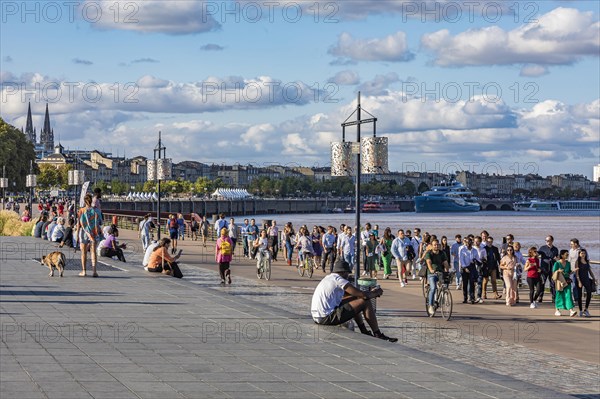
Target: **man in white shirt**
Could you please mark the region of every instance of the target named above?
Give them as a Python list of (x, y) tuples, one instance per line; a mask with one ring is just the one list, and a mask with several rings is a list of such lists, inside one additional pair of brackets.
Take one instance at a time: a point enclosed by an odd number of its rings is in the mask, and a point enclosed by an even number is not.
[[(354, 319), (362, 334), (369, 335), (392, 342), (397, 342), (398, 339), (385, 336), (379, 329), (377, 319), (370, 299), (379, 297), (384, 293), (380, 287), (369, 291), (362, 291), (356, 288), (347, 280), (350, 273), (350, 265), (342, 259), (338, 259), (335, 264), (332, 273), (323, 278), (316, 288), (312, 298), (311, 313), (313, 320), (320, 325), (338, 325)], [(362, 316), (370, 326), (372, 332), (367, 329)]]
[(570, 240), (570, 246), (568, 260), (571, 266), (572, 274), (573, 272), (572, 281), (572, 285), (573, 301), (578, 302), (579, 292), (576, 288), (577, 280), (574, 275), (579, 271), (575, 270), (577, 266), (577, 261), (579, 257), (579, 253), (581, 249), (578, 238), (574, 238)]
[(362, 274), (364, 276), (368, 275), (367, 264), (366, 247), (369, 240), (369, 234), (371, 233), (371, 229), (372, 227), (370, 223), (366, 223), (365, 225), (365, 229), (361, 232), (361, 244), (362, 258), (364, 266), (364, 270)]
[(473, 240), (468, 237), (463, 240), (464, 245), (459, 249), (459, 265), (461, 270), (463, 283), (463, 303), (467, 303), (467, 297), (469, 297), (471, 304), (475, 304), (475, 282), (477, 279), (477, 274), (476, 265), (479, 260), (478, 257), (478, 250), (473, 247)]

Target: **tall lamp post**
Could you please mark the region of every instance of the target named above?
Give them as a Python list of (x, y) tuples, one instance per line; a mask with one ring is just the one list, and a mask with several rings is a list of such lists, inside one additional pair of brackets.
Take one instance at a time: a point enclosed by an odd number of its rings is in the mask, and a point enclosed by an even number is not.
[(6, 189), (8, 186), (8, 178), (6, 178), (5, 173), (5, 165), (3, 165), (3, 172), (2, 177), (0, 180), (0, 188), (4, 189), (3, 190), (3, 195), (2, 200), (3, 206), (3, 210), (6, 209)]
[(85, 179), (84, 176), (84, 170), (80, 169), (80, 163), (79, 158), (76, 152), (74, 165), (74, 169), (68, 171), (68, 184), (75, 187), (74, 204), (74, 214), (77, 215), (78, 203), (78, 186), (83, 184)]
[(154, 159), (147, 162), (147, 177), (148, 181), (154, 181), (156, 184), (157, 200), (157, 236), (159, 240), (161, 233), (160, 220), (161, 202), (160, 184), (161, 180), (167, 180), (171, 178), (172, 168), (172, 161), (173, 160), (166, 158), (166, 147), (162, 145), (161, 132), (159, 131), (158, 143), (154, 150)]
[[(355, 220), (356, 230), (356, 265), (354, 273), (355, 283), (357, 287), (360, 274), (361, 245), (360, 216), (361, 209), (360, 200), (361, 195), (360, 191), (361, 175), (366, 174), (388, 173), (388, 141), (386, 137), (376, 137), (376, 126), (377, 118), (362, 108), (360, 92), (358, 92), (357, 107), (353, 113), (341, 124), (342, 130), (342, 142), (331, 142), (331, 151), (332, 163), (331, 172), (332, 176), (355, 176)], [(361, 138), (361, 124), (373, 123), (373, 137)], [(346, 129), (350, 126), (356, 126), (357, 132), (356, 142), (349, 142), (345, 141)], [(361, 119), (361, 111), (365, 112), (372, 118)], [(357, 120), (349, 121), (355, 113)], [(361, 153), (364, 159), (361, 160)]]
[(30, 188), (29, 203), (29, 207), (32, 217), (33, 217), (32, 205), (33, 201), (33, 190), (35, 186), (36, 188), (37, 182), (37, 175), (33, 174), (33, 160), (31, 160), (30, 163), (30, 174), (26, 176), (26, 187)]

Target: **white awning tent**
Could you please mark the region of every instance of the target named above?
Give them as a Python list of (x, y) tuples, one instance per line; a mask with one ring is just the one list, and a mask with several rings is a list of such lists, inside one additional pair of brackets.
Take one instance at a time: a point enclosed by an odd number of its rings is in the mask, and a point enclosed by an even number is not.
[(247, 198), (251, 198), (253, 196), (245, 189), (234, 189), (220, 188), (215, 190), (215, 192), (211, 194), (211, 197), (216, 199), (231, 200), (243, 199)]

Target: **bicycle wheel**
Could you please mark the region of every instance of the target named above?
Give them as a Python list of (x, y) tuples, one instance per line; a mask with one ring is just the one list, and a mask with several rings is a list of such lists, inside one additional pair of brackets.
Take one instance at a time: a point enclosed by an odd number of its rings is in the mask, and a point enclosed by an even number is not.
[(423, 278), (422, 282), (421, 280), (422, 286), (422, 292), (423, 296), (427, 301), (429, 289), (429, 286), (427, 278)]
[(264, 277), (266, 280), (270, 280), (271, 274), (271, 260), (270, 258), (266, 260), (264, 266)]
[(257, 268), (257, 277), (258, 279), (262, 279), (263, 275), (263, 267), (262, 261)]
[(451, 318), (453, 306), (453, 302), (452, 298), (451, 293), (448, 289), (443, 289), (441, 293), (440, 300), (440, 306), (441, 310), (442, 318), (447, 321)]
[(313, 262), (312, 258), (307, 257), (305, 262), (306, 264), (307, 274), (308, 278), (310, 278), (312, 277), (314, 268), (313, 267)]
[(304, 272), (305, 268), (304, 263), (302, 263), (298, 261), (297, 269), (300, 276), (302, 277), (304, 276)]

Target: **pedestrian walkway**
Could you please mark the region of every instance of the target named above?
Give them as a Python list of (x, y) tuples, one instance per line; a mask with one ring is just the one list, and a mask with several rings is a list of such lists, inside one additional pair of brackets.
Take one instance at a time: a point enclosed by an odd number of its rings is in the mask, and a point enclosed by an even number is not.
[[(264, 302), (271, 292), (257, 289), (248, 281), (238, 279), (229, 288), (210, 287), (214, 271), (196, 269), (198, 274), (191, 273), (192, 267), (184, 265), (184, 272), (192, 278), (182, 280), (146, 273), (134, 262), (124, 263), (108, 261), (98, 278), (81, 278), (69, 267), (63, 278), (47, 276), (47, 269), (31, 260), (49, 250), (48, 246), (35, 239), (1, 237), (0, 243), (0, 317), (2, 336), (0, 371), (0, 397), (8, 398), (271, 398), (572, 398), (544, 379), (536, 385), (443, 356), (414, 349), (410, 342), (390, 343), (363, 336), (343, 328), (317, 327), (307, 315), (282, 309), (282, 302), (274, 301), (280, 308)], [(511, 365), (523, 373), (531, 372), (528, 358), (521, 358), (522, 364)], [(597, 387), (589, 385), (583, 394), (598, 395)], [(573, 376), (567, 364), (560, 364), (561, 373)], [(71, 254), (68, 261), (74, 265), (78, 262)]]

